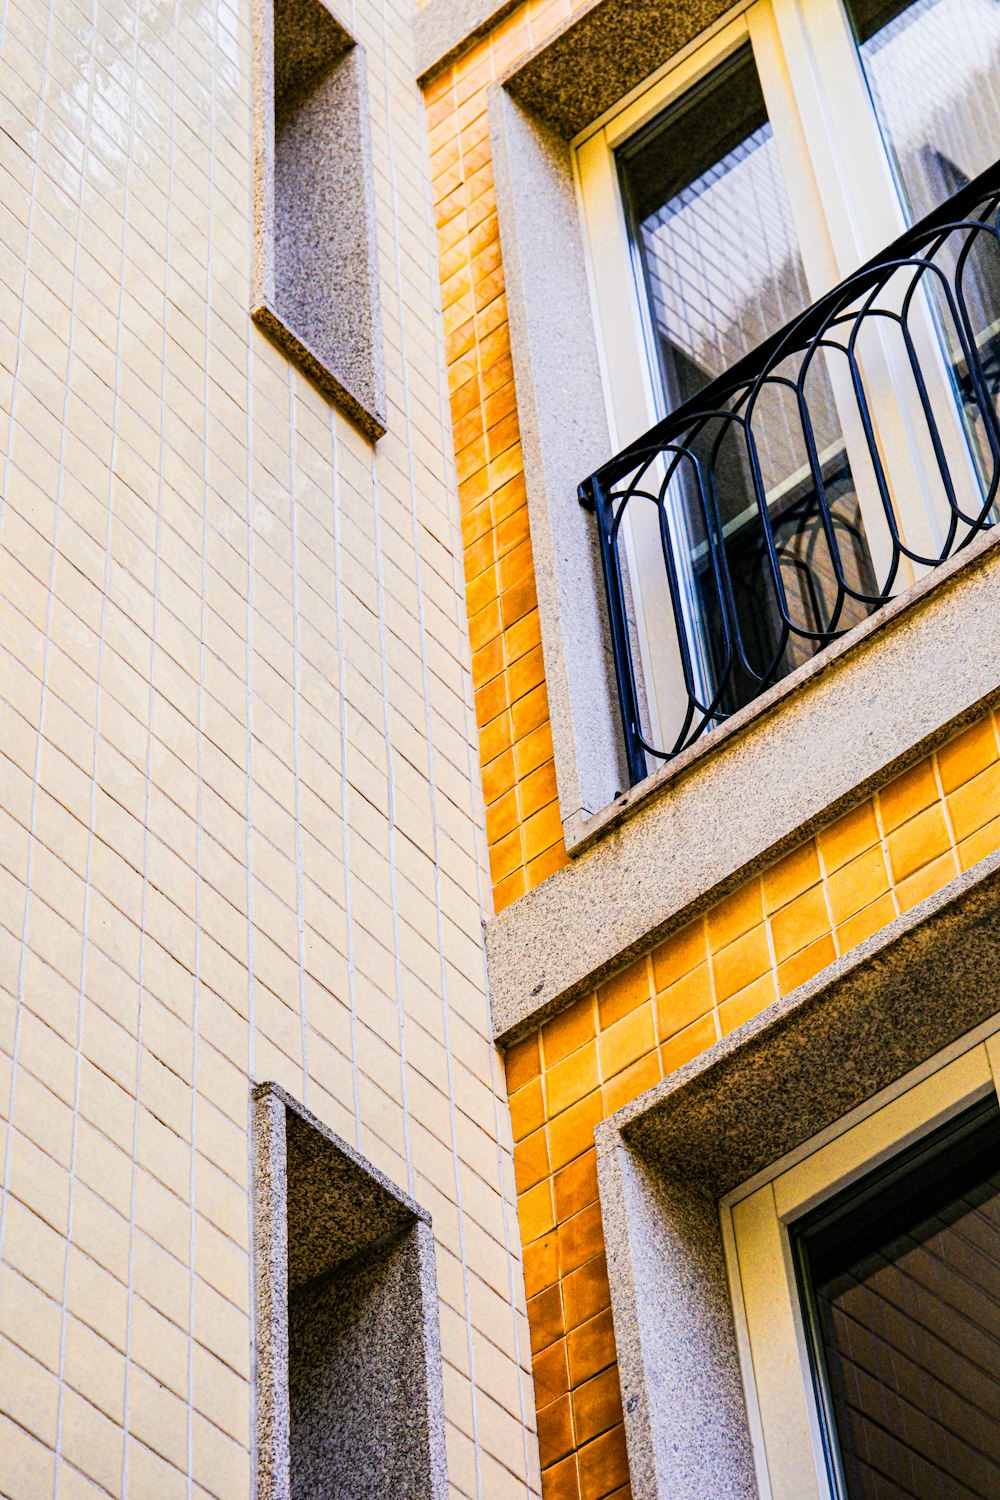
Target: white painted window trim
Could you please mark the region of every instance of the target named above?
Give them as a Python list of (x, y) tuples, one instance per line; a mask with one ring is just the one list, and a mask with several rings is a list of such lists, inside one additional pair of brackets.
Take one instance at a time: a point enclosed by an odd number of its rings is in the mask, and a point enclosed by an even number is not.
[(723, 1198), (720, 1214), (760, 1500), (834, 1500), (827, 1475), (789, 1229), (801, 1217), (989, 1094), (1000, 1093), (1000, 1035), (995, 1018), (961, 1041), (962, 1053), (950, 1048), (868, 1104), (860, 1118), (850, 1116), (795, 1152), (792, 1162), (780, 1162)]
[[(713, 28), (675, 58), (653, 83), (596, 129), (589, 130), (573, 149), (575, 180), (584, 230), (583, 236), (613, 452), (639, 437), (663, 415), (659, 399), (648, 314), (633, 273), (632, 254), (615, 161), (615, 150), (748, 41), (747, 9), (743, 7), (739, 14)], [(624, 532), (628, 571), (636, 604), (635, 619), (645, 696), (652, 722), (661, 722), (659, 706), (684, 694), (680, 658), (653, 647), (647, 628), (648, 621), (670, 619), (670, 605), (659, 557), (654, 513), (642, 510)]]

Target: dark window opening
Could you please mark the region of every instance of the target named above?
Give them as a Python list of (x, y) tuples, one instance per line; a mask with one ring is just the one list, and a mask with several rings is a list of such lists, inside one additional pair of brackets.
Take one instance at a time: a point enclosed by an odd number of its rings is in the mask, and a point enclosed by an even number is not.
[[(701, 474), (714, 476), (708, 504), (700, 490), (694, 465), (681, 466), (667, 523), (680, 591), (690, 600), (692, 675), (720, 718), (732, 713), (814, 654), (817, 638), (850, 628), (867, 616), (876, 587), (857, 497), (823, 354), (817, 357), (805, 382), (811, 427), (808, 439), (791, 386), (765, 390), (756, 410), (754, 455), (773, 533), (764, 533), (746, 436), (738, 423), (705, 422), (689, 446)], [(747, 44), (625, 145), (617, 157), (651, 346), (660, 379), (662, 412), (672, 412), (734, 366), (807, 306), (809, 297), (792, 213), (751, 47)]]
[(804, 1220), (795, 1235), (800, 1283), (809, 1331), (816, 1390), (825, 1432), (831, 1485), (839, 1500), (994, 1500), (1000, 1493), (1000, 1111), (993, 1097), (942, 1128)]

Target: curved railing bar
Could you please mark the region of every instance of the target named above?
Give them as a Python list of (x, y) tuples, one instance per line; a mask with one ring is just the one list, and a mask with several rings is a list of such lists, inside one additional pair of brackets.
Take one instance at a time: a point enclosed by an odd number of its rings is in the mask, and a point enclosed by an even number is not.
[[(651, 764), (669, 760), (785, 674), (797, 661), (837, 639), (859, 614), (877, 609), (891, 598), (905, 560), (920, 568), (937, 566), (992, 523), (1000, 488), (1000, 163), (906, 233), (599, 469), (580, 488), (580, 498), (596, 515), (629, 777), (633, 784), (647, 775)], [(656, 507), (659, 562), (665, 586), (663, 624), (671, 617), (686, 702), (677, 705), (678, 728), (662, 746), (642, 724), (630, 629), (626, 615), (622, 527), (634, 501)], [(879, 447), (877, 412), (886, 396), (866, 383), (864, 371), (872, 356), (860, 343), (872, 331), (884, 340), (878, 366), (905, 372), (920, 443), (930, 443), (924, 476), (941, 496), (944, 537), (933, 556), (904, 541), (890, 480), (893, 456)], [(769, 501), (764, 478), (767, 425), (764, 392), (794, 413), (782, 418), (785, 446), (805, 458), (787, 502)], [(884, 527), (882, 579), (875, 579), (859, 514), (852, 451), (870, 466), (878, 527)], [(916, 339), (914, 319), (918, 296), (941, 336), (944, 358), (953, 363), (944, 399)], [(810, 378), (817, 369), (840, 420), (835, 469), (821, 457)], [(942, 420), (946, 409), (964, 430), (972, 461), (960, 471), (950, 463)], [(984, 350), (971, 303), (973, 274), (981, 278), (974, 295), (990, 309), (985, 327), (999, 329)], [(722, 458), (727, 451), (741, 479), (723, 521)], [(748, 599), (758, 598), (764, 624), (747, 635)], [(986, 276), (974, 257), (977, 246), (996, 256), (992, 275)], [(964, 498), (972, 471), (981, 492), (971, 507)], [(837, 358), (846, 364), (845, 380), (832, 378)], [(680, 562), (695, 535), (698, 549)], [(735, 547), (741, 548), (742, 570), (737, 576)], [(647, 631), (660, 629), (647, 612)]]

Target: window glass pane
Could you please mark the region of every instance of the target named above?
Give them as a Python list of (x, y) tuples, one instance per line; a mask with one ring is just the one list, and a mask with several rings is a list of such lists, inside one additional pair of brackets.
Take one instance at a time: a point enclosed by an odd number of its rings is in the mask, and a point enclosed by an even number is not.
[[(661, 513), (677, 584), (684, 642), (700, 711), (723, 718), (812, 655), (826, 632), (844, 630), (865, 617), (873, 586), (855, 487), (835, 407), (823, 351), (808, 362), (789, 359), (755, 397), (751, 416), (737, 400), (732, 417), (701, 424), (689, 447), (706, 482), (700, 487), (692, 463), (680, 466)], [(618, 162), (639, 290), (644, 299), (654, 373), (659, 373), (662, 411), (669, 413), (735, 365), (807, 307), (810, 301), (787, 191), (751, 48), (746, 46), (620, 150)], [(637, 554), (660, 549), (658, 532), (635, 542)]]
[(794, 227), (774, 140), (750, 48), (746, 46), (703, 84), (643, 132), (620, 153), (620, 167), (633, 238), (645, 286), (657, 355), (664, 381), (667, 409), (678, 404), (786, 323), (810, 302)]
[(1000, 154), (1000, 9), (997, 0), (920, 0), (903, 7), (895, 0), (847, 0), (859, 43), (860, 53), (880, 125), (914, 219), (924, 215), (996, 161)]
[[(915, 221), (943, 203), (1000, 159), (1000, 3), (996, 0), (916, 0), (907, 6), (898, 0), (847, 0), (876, 114), (904, 198)], [(987, 233), (977, 235), (970, 254), (959, 263), (958, 256), (965, 237), (955, 236), (938, 257), (942, 269), (956, 281), (961, 313), (969, 320), (965, 335), (979, 357), (980, 397), (954, 312), (936, 280), (925, 283), (984, 493), (989, 491), (994, 469), (993, 450), (983, 426), (981, 403), (983, 394), (996, 405), (1000, 388), (1000, 257), (995, 239)]]
[(848, 1193), (809, 1222), (799, 1238), (818, 1377), (831, 1439), (831, 1476), (845, 1500), (987, 1500), (1000, 1494), (1000, 1114), (992, 1100)]

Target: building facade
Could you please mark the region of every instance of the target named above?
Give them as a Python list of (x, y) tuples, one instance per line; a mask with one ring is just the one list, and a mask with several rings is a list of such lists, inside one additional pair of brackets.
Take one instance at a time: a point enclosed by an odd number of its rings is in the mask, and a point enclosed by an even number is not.
[[(892, 1233), (923, 1245), (919, 1208), (948, 1217), (921, 1173), (966, 1171), (976, 1107), (996, 1116), (996, 882), (1000, 803), (995, 674), (997, 437), (997, 28), (981, 6), (831, 4), (471, 3), (425, 0), (415, 30), (427, 106), (478, 725), (495, 911), (486, 933), (495, 1033), (506, 1054), (542, 1476), (546, 1500), (609, 1497), (963, 1495), (997, 1488), (993, 1385), (970, 1396), (971, 1354), (954, 1322), (991, 1323), (998, 1287), (981, 1262), (960, 1295), (884, 1249)], [(875, 1289), (830, 1246), (826, 1213), (912, 1293)], [(909, 1194), (910, 1219), (879, 1218), (887, 1161)], [(870, 1300), (844, 1312), (820, 1277), (837, 1271)], [(873, 1203), (874, 1230), (858, 1221), (851, 1193)]]
[[(481, 938), (484, 850), (422, 97), (416, 85), (408, 6), (127, 4), (13, 3), (0, 18), (3, 111), (2, 596), (2, 1106), (5, 1197), (0, 1225), (0, 1495), (285, 1496), (327, 1473), (334, 1492), (488, 1496), (537, 1494), (528, 1354), (503, 1073), (491, 1040)], [(337, 1352), (308, 1345), (327, 1289), (340, 1309)], [(322, 1402), (351, 1387), (382, 1405), (343, 1412), (323, 1435)], [(412, 1403), (406, 1444), (389, 1418), (402, 1381)], [(393, 1326), (364, 1312), (369, 1273)], [(357, 1304), (353, 1344), (344, 1308)]]
[(1000, 30), (994, 0), (690, 0), (425, 0), (421, 7), (273, 0), (248, 5), (10, 0), (0, 15), (3, 121), (2, 795), (0, 1496), (394, 1497), (841, 1500), (1000, 1494), (996, 1375), (1000, 1034), (1000, 568), (993, 525), (1000, 489)]

